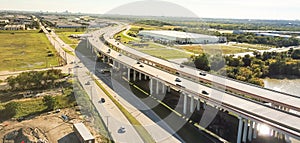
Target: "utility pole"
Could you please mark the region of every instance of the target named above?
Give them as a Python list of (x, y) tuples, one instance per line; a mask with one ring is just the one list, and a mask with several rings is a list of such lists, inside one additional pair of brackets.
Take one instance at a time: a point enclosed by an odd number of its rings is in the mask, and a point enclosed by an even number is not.
[(109, 124), (108, 120), (110, 116), (108, 115), (106, 116), (105, 116), (107, 120), (106, 123), (107, 121), (107, 129), (109, 133)]
[(93, 104), (93, 98), (92, 89), (92, 85), (90, 85), (90, 88), (91, 100)]

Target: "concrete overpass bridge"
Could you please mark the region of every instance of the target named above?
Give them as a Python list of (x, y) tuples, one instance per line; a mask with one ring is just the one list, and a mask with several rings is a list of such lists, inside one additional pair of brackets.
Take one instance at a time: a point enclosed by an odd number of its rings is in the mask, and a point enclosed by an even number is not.
[[(93, 36), (88, 38), (89, 46), (97, 52), (104, 59), (102, 60), (112, 65), (114, 69), (127, 69), (127, 80), (134, 80), (149, 79), (150, 94), (155, 94), (167, 92), (172, 88), (180, 92), (183, 99), (183, 114), (187, 114), (189, 112), (193, 112), (200, 109), (200, 103), (214, 107), (220, 110), (226, 110), (237, 115), (239, 120), (239, 124), (237, 138), (237, 143), (249, 141), (257, 137), (257, 128), (258, 124), (265, 124), (272, 128), (273, 135), (285, 135), (300, 140), (300, 116), (289, 112), (288, 109), (299, 111), (300, 101), (298, 97), (261, 88), (235, 81), (212, 75), (208, 75), (204, 77), (199, 76), (199, 71), (194, 69), (185, 67), (183, 68), (179, 65), (150, 56), (139, 52), (123, 45), (111, 38), (114, 34), (122, 29), (122, 27), (108, 27), (100, 30), (91, 32)], [(219, 88), (213, 88), (199, 83), (200, 80), (211, 82), (218, 85), (218, 87), (226, 85), (226, 87), (233, 82), (230, 89), (245, 93), (251, 92), (252, 96), (264, 100), (271, 101), (274, 107), (265, 105), (263, 103), (253, 100), (228, 92)], [(256, 90), (261, 90), (267, 93), (261, 93), (251, 90), (252, 88)], [(180, 78), (181, 82), (179, 83), (175, 81), (176, 78)], [(173, 73), (174, 68), (179, 74)], [(103, 39), (99, 40), (99, 38), (104, 34)], [(236, 85), (236, 84), (245, 86), (244, 88)], [(106, 44), (101, 41), (106, 39)], [(273, 95), (263, 95), (269, 93)]]
[(244, 82), (243, 82), (226, 77), (218, 75), (208, 74), (208, 73), (204, 76), (199, 73), (205, 72), (191, 67), (186, 67), (182, 65), (157, 58), (141, 52), (126, 46), (112, 38), (115, 34), (123, 30), (124, 30), (124, 26), (120, 26), (114, 29), (109, 32), (102, 35), (97, 36), (103, 36), (101, 40), (104, 40), (106, 44), (115, 50), (124, 54), (132, 58), (139, 60), (139, 61), (157, 68), (165, 71), (196, 82), (200, 82), (209, 83), (216, 87), (220, 87), (237, 94), (241, 94), (255, 99), (259, 101), (270, 103), (272, 107), (282, 110), (294, 113), (300, 115), (300, 95), (293, 95), (265, 88)]

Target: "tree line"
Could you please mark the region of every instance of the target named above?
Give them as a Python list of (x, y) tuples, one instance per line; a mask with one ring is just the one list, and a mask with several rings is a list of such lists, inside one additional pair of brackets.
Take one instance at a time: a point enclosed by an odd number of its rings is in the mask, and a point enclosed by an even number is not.
[(60, 71), (62, 70), (54, 69), (50, 69), (52, 70), (40, 71), (21, 72), (18, 76), (11, 76), (6, 79), (7, 82), (11, 89), (12, 90), (26, 90), (41, 89), (45, 89), (50, 87), (54, 87), (57, 85), (55, 81), (64, 77), (65, 75)]
[(226, 33), (225, 35), (225, 33), (223, 34), (215, 34), (218, 36), (222, 36), (226, 37), (228, 41), (235, 42), (243, 43), (258, 44), (273, 45), (271, 46), (281, 47), (298, 46), (300, 45), (300, 39), (298, 39), (294, 37), (287, 38), (281, 37), (260, 36), (258, 36), (253, 33), (232, 34)]
[(264, 84), (261, 78), (270, 77), (276, 77), (280, 76), (282, 77), (293, 76), (300, 77), (300, 50), (293, 50), (292, 47), (289, 51), (285, 52), (265, 52), (262, 54), (258, 52), (253, 52), (254, 56), (246, 55), (243, 57), (239, 57), (235, 58), (233, 55), (227, 56), (222, 56), (221, 54), (213, 55), (206, 54), (204, 53), (197, 56), (192, 56), (190, 61), (183, 64), (193, 66), (193, 65), (197, 68), (201, 70), (208, 71), (235, 79), (254, 84), (258, 85), (263, 86)]

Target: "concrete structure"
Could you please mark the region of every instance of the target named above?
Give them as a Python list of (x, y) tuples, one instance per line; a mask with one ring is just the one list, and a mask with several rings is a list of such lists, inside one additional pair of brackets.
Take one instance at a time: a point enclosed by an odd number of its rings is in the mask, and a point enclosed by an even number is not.
[(72, 22), (64, 21), (66, 22), (56, 22), (56, 27), (59, 28), (85, 28), (88, 26), (84, 25), (83, 25)]
[(9, 22), (9, 20), (0, 20), (0, 24), (8, 24)]
[(86, 127), (83, 123), (75, 123), (77, 124), (73, 124), (73, 128), (76, 135), (80, 141), (82, 143), (95, 143), (95, 139), (94, 137)]
[(202, 44), (213, 43), (217, 43), (221, 40), (218, 38), (219, 37), (200, 34), (184, 32), (175, 31), (161, 30), (142, 30), (144, 31), (140, 31), (138, 35), (155, 40), (161, 40), (161, 41), (174, 43), (181, 44)]
[(5, 27), (4, 25), (4, 30), (26, 30), (25, 27), (25, 25), (6, 25)]
[[(110, 45), (113, 50), (108, 51), (109, 47), (104, 45), (101, 41), (89, 38), (92, 46), (102, 55), (113, 61), (114, 65), (121, 65), (128, 68), (127, 77), (128, 80), (136, 80), (136, 77), (131, 75), (132, 71), (137, 74), (143, 74), (150, 78), (150, 94), (155, 95), (161, 91), (159, 84), (164, 84), (164, 86), (170, 87), (182, 93), (181, 95), (183, 99), (183, 114), (187, 114), (187, 111), (193, 112), (194, 108), (199, 109), (199, 103), (195, 104), (194, 101), (200, 101), (204, 103), (204, 106), (209, 105), (218, 109), (225, 110), (236, 114), (240, 118), (237, 142), (240, 143), (241, 141), (246, 142), (248, 136), (249, 141), (254, 137), (256, 137), (257, 129), (255, 129), (256, 125), (261, 124), (265, 124), (275, 131), (285, 135), (300, 139), (300, 117), (282, 110), (267, 106), (262, 103), (252, 101), (252, 100), (229, 93), (227, 93), (204, 86), (196, 82), (190, 77), (188, 79), (182, 78), (181, 80), (180, 87), (174, 79), (178, 78), (183, 74), (175, 75), (167, 72), (167, 69), (163, 70), (156, 68), (159, 64), (164, 64), (164, 66), (171, 66), (169, 62), (158, 63), (147, 54), (147, 59), (142, 59), (138, 56), (143, 56), (143, 52), (141, 55), (137, 55), (133, 49), (130, 49), (110, 38), (114, 34), (121, 30), (112, 30), (116, 27), (111, 28), (107, 28), (104, 38)], [(275, 102), (281, 106), (286, 106), (289, 104), (291, 108), (298, 109), (299, 104), (294, 103), (300, 101), (295, 97), (280, 93), (278, 94), (282, 94), (282, 98), (274, 98), (273, 100), (281, 99)], [(95, 31), (91, 34), (95, 37), (102, 35), (103, 32)], [(137, 65), (137, 58), (142, 63)], [(190, 69), (186, 71), (182, 70), (179, 72), (188, 72)], [(253, 87), (257, 90), (263, 88)], [(123, 56), (118, 56), (120, 51)], [(207, 94), (200, 92), (205, 90)], [(293, 97), (293, 101), (288, 99)], [(283, 102), (291, 102), (293, 103), (281, 103)], [(244, 90), (248, 92), (250, 90)], [(289, 100), (284, 100), (283, 98), (284, 98)], [(262, 93), (259, 93), (258, 96)], [(143, 64), (143, 66), (139, 65)]]
[(213, 85), (222, 87), (226, 85), (226, 89), (234, 93), (242, 94), (257, 99), (261, 101), (272, 103), (275, 108), (282, 110), (284, 106), (285, 110), (283, 111), (296, 111), (299, 116), (300, 114), (300, 98), (296, 95), (292, 95), (285, 93), (280, 92), (265, 88), (259, 87), (255, 85), (236, 80), (225, 77), (218, 75), (206, 74), (206, 76), (200, 75), (201, 71), (197, 69), (189, 67), (181, 67), (179, 64), (170, 62), (165, 60), (154, 57), (131, 48), (124, 45), (113, 39), (110, 39), (110, 37), (124, 29), (122, 26), (111, 31), (110, 34), (104, 35), (109, 44), (114, 47), (116, 50), (125, 54), (128, 53), (127, 55), (134, 59), (138, 59), (146, 64), (162, 69), (172, 74), (178, 75), (183, 78), (191, 80), (197, 82), (201, 81), (202, 82), (210, 83)]

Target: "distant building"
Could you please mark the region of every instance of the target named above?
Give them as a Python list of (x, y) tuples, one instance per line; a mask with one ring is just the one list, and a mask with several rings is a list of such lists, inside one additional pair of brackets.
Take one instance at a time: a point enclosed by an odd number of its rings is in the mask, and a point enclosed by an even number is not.
[(186, 44), (202, 44), (215, 43), (219, 43), (221, 39), (222, 40), (226, 40), (218, 38), (220, 37), (207, 35), (192, 33), (175, 31), (163, 30), (142, 30), (144, 31), (140, 31), (138, 35), (148, 39), (149, 38), (154, 40), (155, 41), (159, 41), (162, 43), (167, 43)]
[(4, 26), (4, 30), (26, 30), (26, 28), (24, 24), (22, 25), (6, 25)]
[(9, 20), (0, 20), (0, 24), (8, 24), (9, 22)]
[(84, 25), (83, 25), (71, 22), (56, 22), (56, 27), (59, 28), (85, 28), (88, 26)]
[(73, 34), (69, 35), (69, 37), (76, 38), (81, 38), (92, 37), (92, 35), (90, 34)]
[(86, 127), (83, 123), (77, 123), (73, 125), (73, 128), (76, 135), (80, 141), (82, 143), (95, 143), (95, 139), (94, 137)]
[(286, 38), (290, 38), (293, 36), (289, 35), (276, 34), (272, 33), (255, 33), (256, 36), (260, 36), (273, 37), (279, 37)]

